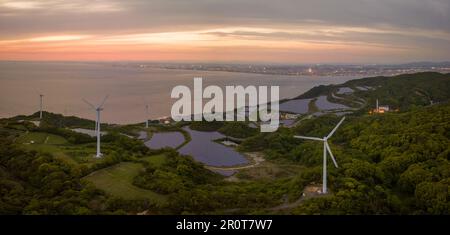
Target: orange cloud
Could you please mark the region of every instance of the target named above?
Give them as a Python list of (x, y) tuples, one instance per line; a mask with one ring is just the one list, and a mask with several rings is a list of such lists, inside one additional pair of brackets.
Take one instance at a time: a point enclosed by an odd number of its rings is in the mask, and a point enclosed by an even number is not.
[(382, 34), (386, 31), (361, 28), (333, 28), (319, 27), (309, 30), (305, 28), (265, 28), (235, 27), (233, 28), (219, 28), (207, 30), (133, 34), (115, 35), (89, 35), (77, 34), (43, 35), (21, 39), (0, 41), (0, 59), (5, 60), (141, 60), (159, 60), (184, 61), (188, 60), (205, 61), (270, 61), (307, 63), (329, 61), (356, 60), (369, 56), (379, 57), (389, 55), (406, 55), (412, 50), (406, 46), (391, 45), (382, 43), (358, 41), (346, 41), (341, 35), (350, 32), (358, 32)]

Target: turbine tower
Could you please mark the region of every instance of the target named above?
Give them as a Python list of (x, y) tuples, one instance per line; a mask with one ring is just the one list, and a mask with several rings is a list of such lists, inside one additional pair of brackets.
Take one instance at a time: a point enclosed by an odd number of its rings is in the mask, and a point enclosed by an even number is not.
[(340, 121), (330, 133), (326, 136), (322, 138), (313, 137), (299, 136), (293, 136), (296, 138), (311, 140), (322, 141), (323, 143), (323, 176), (322, 193), (325, 194), (327, 193), (327, 151), (330, 155), (330, 159), (331, 158), (336, 168), (338, 168), (338, 165), (331, 151), (330, 147), (328, 143), (328, 140), (334, 133), (342, 123), (345, 119), (345, 117), (343, 117)]
[(40, 117), (39, 115), (40, 119), (42, 119), (43, 104), (43, 99), (44, 95), (41, 93), (39, 94), (40, 98)]
[(149, 110), (148, 112), (149, 108), (148, 105), (145, 106), (146, 110), (146, 128), (148, 128), (149, 120), (148, 122), (148, 118)]
[(96, 111), (95, 130), (95, 132), (97, 139), (97, 145), (96, 158), (101, 158), (102, 156), (102, 154), (100, 150), (100, 142), (101, 144), (100, 137), (101, 139), (100, 130), (100, 123), (101, 125), (100, 118), (100, 114), (103, 109), (103, 106), (105, 102), (108, 97), (108, 94), (103, 100), (99, 106), (95, 106), (84, 99), (82, 100), (86, 103), (95, 111)]

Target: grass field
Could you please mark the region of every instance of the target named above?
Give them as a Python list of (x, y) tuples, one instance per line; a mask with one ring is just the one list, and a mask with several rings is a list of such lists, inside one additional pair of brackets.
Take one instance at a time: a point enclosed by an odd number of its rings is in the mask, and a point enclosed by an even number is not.
[[(151, 191), (137, 187), (132, 184), (134, 178), (138, 173), (144, 169), (143, 165), (140, 163), (123, 162), (113, 166), (99, 170), (84, 178), (93, 183), (97, 188), (101, 189), (110, 194), (126, 199), (148, 199), (156, 203), (161, 204), (166, 201), (166, 197)], [(99, 160), (92, 157), (95, 152), (94, 148), (83, 145), (71, 145), (64, 137), (42, 132), (25, 132), (16, 139), (16, 143), (21, 143), (25, 148), (40, 151), (47, 152), (64, 161), (71, 164), (84, 164), (89, 165)], [(165, 155), (156, 155), (141, 159), (153, 165), (160, 166), (164, 161)]]
[(18, 137), (16, 141), (20, 143), (33, 145), (31, 144), (43, 144), (56, 145), (60, 145), (67, 144), (67, 140), (62, 137), (55, 135), (47, 133), (39, 132), (28, 132)]
[(99, 170), (85, 177), (85, 179), (91, 182), (98, 188), (103, 190), (107, 193), (126, 199), (147, 199), (156, 203), (159, 204), (165, 203), (166, 197), (151, 191), (137, 187), (132, 184), (134, 178), (138, 173), (144, 169), (141, 163), (122, 162), (113, 166)]
[(157, 167), (161, 166), (164, 162), (166, 158), (165, 155), (161, 154), (160, 155), (156, 155), (143, 158), (141, 159), (143, 160), (149, 163), (149, 164), (154, 166)]
[(27, 132), (17, 138), (16, 141), (17, 143), (21, 143), (28, 149), (46, 152), (50, 153), (57, 158), (62, 160), (70, 164), (78, 164), (75, 160), (66, 154), (61, 148), (68, 143), (67, 140), (62, 137), (55, 135), (47, 133), (41, 132)]
[(25, 148), (38, 151), (46, 152), (51, 154), (57, 158), (71, 164), (85, 164), (88, 166), (99, 160), (92, 157), (95, 153), (95, 149), (92, 147), (87, 147), (84, 145), (73, 145), (69, 144), (67, 140), (60, 136), (47, 133), (43, 132), (26, 132), (19, 136), (16, 140), (17, 143), (22, 143)]

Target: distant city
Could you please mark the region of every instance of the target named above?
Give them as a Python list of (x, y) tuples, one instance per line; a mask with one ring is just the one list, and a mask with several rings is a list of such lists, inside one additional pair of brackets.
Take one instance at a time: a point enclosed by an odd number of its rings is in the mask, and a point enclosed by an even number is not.
[(126, 63), (116, 63), (112, 66), (126, 67), (147, 68), (180, 69), (185, 70), (216, 71), (265, 74), (278, 75), (309, 76), (370, 76), (393, 75), (430, 71), (445, 73), (450, 73), (450, 62), (421, 62), (402, 64), (377, 64), (355, 65), (350, 64), (346, 65), (321, 64), (309, 65), (274, 65), (252, 64), (224, 64), (202, 63), (157, 63), (151, 62), (147, 63), (143, 62), (128, 62)]

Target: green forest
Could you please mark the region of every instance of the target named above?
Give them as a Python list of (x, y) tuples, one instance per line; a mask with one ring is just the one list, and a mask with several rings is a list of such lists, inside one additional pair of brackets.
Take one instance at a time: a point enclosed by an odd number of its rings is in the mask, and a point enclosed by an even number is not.
[[(216, 131), (242, 140), (236, 150), (242, 153), (259, 153), (266, 159), (260, 166), (239, 170), (232, 178), (215, 173), (189, 156), (180, 155), (175, 149), (167, 148), (157, 150), (147, 148), (140, 139), (126, 137), (123, 133), (136, 136), (142, 125), (127, 125), (123, 126), (102, 124), (102, 130), (109, 130), (102, 139), (103, 159), (92, 159), (95, 152), (95, 138), (69, 130), (73, 128), (93, 126), (93, 121), (45, 112), (39, 127), (30, 122), (37, 119), (38, 113), (28, 116), (0, 119), (0, 214), (73, 214), (77, 215), (100, 214), (286, 214), (294, 215), (325, 214), (450, 214), (450, 74), (421, 73), (386, 77), (364, 78), (337, 85), (315, 87), (298, 98), (308, 98), (329, 94), (340, 87), (366, 86), (373, 88), (366, 91), (357, 91), (353, 94), (365, 100), (367, 105), (348, 115), (345, 121), (329, 142), (340, 168), (336, 168), (329, 162), (328, 170), (329, 194), (308, 198), (302, 197), (306, 187), (320, 183), (322, 178), (322, 145), (312, 141), (296, 139), (293, 135), (326, 136), (341, 118), (333, 113), (303, 120), (293, 127), (280, 127), (277, 132), (263, 133), (248, 127), (247, 123), (229, 122), (207, 122), (178, 123), (168, 128), (154, 124), (147, 132), (171, 131), (176, 130), (186, 134), (181, 128), (188, 125), (194, 130), (207, 131)], [(397, 110), (382, 114), (368, 114), (376, 98)]]

